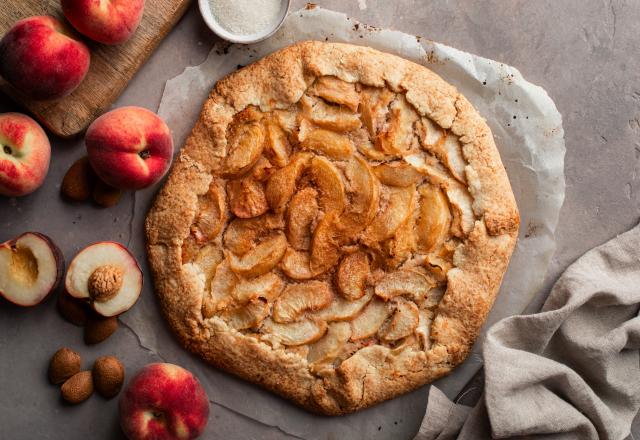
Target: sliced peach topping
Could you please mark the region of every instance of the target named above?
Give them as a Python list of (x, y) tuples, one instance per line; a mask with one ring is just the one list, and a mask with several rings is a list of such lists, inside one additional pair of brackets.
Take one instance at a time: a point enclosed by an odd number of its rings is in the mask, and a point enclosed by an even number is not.
[(351, 325), (347, 322), (336, 322), (330, 324), (327, 332), (323, 337), (313, 344), (310, 347), (307, 359), (310, 364), (324, 364), (329, 363), (338, 357), (351, 336)]
[(330, 105), (319, 99), (310, 97), (305, 95), (301, 100), (304, 115), (310, 119), (316, 126), (337, 132), (346, 132), (355, 130), (361, 127), (362, 123), (358, 115), (343, 107)]
[(262, 184), (254, 179), (250, 177), (228, 181), (227, 186), (227, 193), (229, 200), (230, 209), (238, 218), (251, 218), (259, 216), (263, 214), (268, 210), (268, 206)]
[(378, 299), (375, 299), (370, 302), (356, 318), (351, 321), (351, 340), (355, 341), (365, 339), (374, 336), (389, 316), (391, 312), (389, 304)]
[(447, 237), (451, 223), (452, 217), (447, 198), (441, 189), (431, 184), (424, 184), (419, 187), (420, 200), (419, 203), (419, 215), (416, 225), (418, 232), (418, 240), (419, 250), (426, 253), (430, 252), (438, 246), (442, 244)]
[(285, 323), (292, 322), (298, 320), (303, 313), (307, 311), (316, 311), (328, 306), (331, 302), (333, 295), (327, 283), (319, 281), (308, 281), (303, 283), (288, 285), (276, 301), (273, 308), (273, 318), (276, 322)]
[(321, 154), (336, 160), (345, 160), (349, 158), (353, 155), (354, 147), (350, 140), (347, 136), (328, 130), (319, 128), (309, 131), (304, 138), (300, 139), (302, 148), (306, 150)]
[(425, 298), (429, 291), (435, 285), (425, 275), (415, 270), (407, 269), (389, 273), (384, 276), (375, 286), (375, 294), (383, 300), (388, 301), (398, 296), (406, 295), (417, 300)]
[(209, 291), (203, 298), (203, 307), (202, 311), (205, 319), (210, 318), (215, 315), (218, 311), (227, 307), (233, 302), (232, 291), (238, 281), (238, 278), (229, 266), (228, 261), (225, 260), (216, 267), (211, 283)]
[(310, 248), (312, 232), (311, 227), (318, 214), (318, 193), (314, 188), (308, 187), (298, 192), (292, 198), (287, 213), (287, 227), (286, 232), (288, 240), (291, 246), (297, 250), (307, 250)]
[(365, 243), (375, 244), (392, 237), (410, 216), (415, 204), (414, 200), (415, 190), (414, 185), (405, 188), (387, 187), (381, 198), (380, 209), (370, 225), (365, 229), (363, 239)]
[(270, 158), (274, 165), (280, 167), (284, 167), (289, 163), (289, 159), (291, 152), (291, 146), (283, 129), (278, 125), (274, 123), (268, 123), (266, 131), (266, 146), (265, 153)]
[(224, 310), (221, 314), (221, 318), (226, 322), (228, 326), (236, 330), (243, 330), (256, 327), (260, 325), (264, 319), (268, 317), (269, 313), (269, 305), (265, 300), (258, 298), (251, 301), (245, 305), (235, 309), (230, 309)]
[(336, 274), (336, 283), (340, 292), (346, 299), (351, 300), (358, 299), (365, 295), (366, 280), (370, 270), (370, 263), (368, 255), (363, 252), (356, 252), (343, 257)]
[(268, 334), (276, 339), (280, 343), (287, 346), (296, 346), (313, 343), (322, 337), (326, 332), (328, 327), (326, 322), (306, 319), (298, 322), (284, 324), (278, 323), (270, 319), (266, 319), (260, 331)]
[(373, 296), (373, 292), (369, 291), (365, 295), (358, 299), (353, 301), (345, 299), (339, 296), (336, 296), (328, 307), (313, 313), (313, 317), (330, 322), (333, 321), (344, 321), (353, 319), (363, 309)]
[(234, 177), (240, 176), (250, 169), (256, 162), (263, 152), (265, 135), (263, 126), (259, 123), (255, 122), (244, 124), (238, 128), (230, 135), (228, 150), (223, 166), (223, 172), (225, 176)]
[(411, 335), (417, 327), (419, 322), (419, 310), (415, 303), (410, 301), (402, 300), (398, 302), (398, 303), (391, 319), (384, 324), (380, 329), (378, 333), (379, 337), (384, 341), (389, 342), (395, 341)]
[(284, 287), (284, 282), (277, 274), (271, 273), (266, 274), (247, 280), (242, 280), (236, 284), (230, 294), (238, 304), (244, 304), (256, 298), (263, 298), (270, 302), (274, 301), (280, 294)]
[(259, 244), (246, 253), (241, 257), (231, 254), (230, 264), (233, 271), (242, 276), (247, 277), (255, 277), (266, 273), (273, 269), (279, 262), (282, 258), (287, 248), (287, 241), (283, 232), (275, 232)]
[(339, 78), (332, 76), (322, 76), (316, 81), (311, 88), (312, 93), (313, 93), (329, 102), (345, 106), (354, 112), (357, 111), (360, 101), (360, 97), (355, 88), (355, 84), (340, 80)]
[(299, 153), (293, 156), (289, 164), (273, 173), (267, 182), (266, 191), (266, 197), (270, 207), (276, 212), (283, 212), (286, 208), (291, 198), (296, 191), (296, 185), (311, 160), (312, 156), (310, 153)]
[(288, 248), (280, 263), (281, 270), (289, 277), (295, 280), (308, 280), (320, 274), (310, 270), (310, 254), (306, 251), (298, 251), (292, 248)]
[(425, 177), (421, 173), (408, 163), (401, 161), (395, 161), (393, 162), (380, 164), (374, 168), (374, 172), (380, 182), (386, 185), (397, 187), (407, 187), (418, 184)]
[(337, 227), (339, 220), (339, 214), (335, 211), (331, 211), (322, 218), (315, 229), (312, 240), (310, 264), (309, 265), (311, 272), (320, 274), (325, 272), (336, 264), (340, 257), (340, 241), (338, 236)]

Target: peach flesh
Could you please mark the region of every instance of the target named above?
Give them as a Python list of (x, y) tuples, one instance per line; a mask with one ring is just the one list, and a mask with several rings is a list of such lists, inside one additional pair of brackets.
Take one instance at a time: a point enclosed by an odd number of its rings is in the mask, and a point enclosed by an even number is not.
[(36, 100), (57, 99), (72, 93), (84, 79), (88, 71), (90, 63), (90, 52), (87, 46), (75, 38), (69, 28), (52, 16), (35, 16), (17, 22), (0, 42), (0, 75), (26, 96)]
[(51, 152), (50, 144), (47, 136), (39, 124), (29, 117), (18, 113), (0, 114), (0, 195), (16, 197), (31, 193), (41, 186), (48, 172)]
[(173, 142), (170, 130), (161, 118), (151, 111), (137, 107), (124, 107), (112, 111), (98, 118), (88, 129), (85, 141), (91, 165), (100, 178), (111, 186), (126, 190), (139, 190), (154, 184), (162, 178), (171, 164), (173, 153)]

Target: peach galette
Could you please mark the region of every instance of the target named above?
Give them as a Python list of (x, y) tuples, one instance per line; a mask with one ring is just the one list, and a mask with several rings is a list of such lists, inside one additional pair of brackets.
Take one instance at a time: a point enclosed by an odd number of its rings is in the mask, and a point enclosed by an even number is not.
[(447, 374), (466, 357), (493, 302), (516, 240), (520, 216), (489, 127), (462, 95), (428, 69), (395, 56), (353, 45), (305, 42), (281, 50), (219, 81), (205, 103), (201, 116), (146, 220), (148, 253), (164, 315), (184, 345), (214, 365), (282, 395), (309, 410), (332, 415), (348, 413), (397, 396)]

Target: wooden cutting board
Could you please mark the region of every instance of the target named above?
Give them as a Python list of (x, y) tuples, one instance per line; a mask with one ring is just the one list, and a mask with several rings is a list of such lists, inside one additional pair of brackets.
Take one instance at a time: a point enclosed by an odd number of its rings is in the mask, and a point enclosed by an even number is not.
[[(81, 85), (70, 95), (59, 100), (49, 101), (34, 101), (27, 98), (0, 78), (0, 89), (32, 113), (39, 121), (56, 135), (67, 138), (81, 133), (93, 120), (104, 112), (118, 97), (131, 79), (148, 58), (161, 41), (185, 12), (191, 0), (146, 0), (145, 10), (140, 26), (134, 36), (124, 44), (116, 46), (107, 46), (84, 39), (91, 50), (91, 65), (87, 76)], [(0, 9), (0, 35), (4, 35), (17, 20), (35, 15), (53, 15), (64, 21), (59, 0), (4, 0)]]

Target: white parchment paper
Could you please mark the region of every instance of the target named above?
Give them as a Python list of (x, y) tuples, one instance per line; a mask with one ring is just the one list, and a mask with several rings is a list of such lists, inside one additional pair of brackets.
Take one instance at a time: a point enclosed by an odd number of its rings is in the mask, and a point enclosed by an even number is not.
[[(216, 81), (229, 73), (295, 41), (310, 39), (352, 43), (371, 47), (400, 56), (426, 66), (457, 87), (488, 121), (509, 175), (522, 217), (520, 237), (499, 295), (484, 328), (507, 316), (521, 313), (538, 292), (555, 248), (554, 234), (564, 196), (564, 136), (561, 117), (554, 103), (543, 89), (526, 81), (515, 68), (400, 32), (378, 29), (359, 24), (342, 14), (315, 7), (292, 13), (278, 33), (267, 41), (251, 46), (216, 45), (203, 65), (187, 68), (184, 73), (167, 82), (159, 112), (173, 130), (178, 145), (182, 145), (198, 116), (202, 104)], [(428, 392), (423, 389), (350, 416), (338, 418), (324, 418), (311, 415), (275, 396), (214, 369), (194, 357), (179, 351), (174, 344), (159, 344), (157, 307), (145, 301), (123, 319), (138, 335), (141, 345), (165, 359), (177, 362), (196, 373), (205, 385), (212, 401), (266, 424), (279, 427), (282, 431), (304, 438), (388, 438), (399, 421), (406, 419), (412, 411), (423, 411)], [(451, 398), (455, 397), (482, 365), (480, 350), (484, 331), (470, 357), (449, 376), (434, 383)]]

